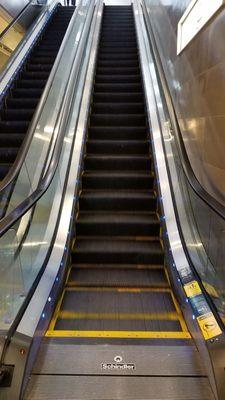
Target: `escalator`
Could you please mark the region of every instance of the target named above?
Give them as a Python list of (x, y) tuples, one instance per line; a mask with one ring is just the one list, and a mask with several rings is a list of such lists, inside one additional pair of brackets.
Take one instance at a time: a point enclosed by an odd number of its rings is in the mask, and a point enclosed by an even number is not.
[[(96, 19), (89, 31), (97, 37), (85, 47), (98, 49), (96, 63), (94, 51), (89, 58), (87, 72), (83, 74), (84, 90), (79, 113), (77, 105), (70, 108), (80, 114), (74, 130), (68, 121), (67, 127), (68, 135), (63, 143), (73, 143), (66, 184), (60, 187), (55, 197), (34, 204), (42, 209), (32, 221), (35, 230), (40, 231), (45, 219), (56, 220), (52, 240), (46, 243), (46, 231), (36, 239), (36, 234), (23, 243), (24, 248), (48, 246), (53, 254), (46, 253), (47, 262), (40, 261), (40, 276), (16, 329), (15, 341), (16, 355), (20, 357), (13, 376), (14, 387), (2, 393), (16, 393), (15, 399), (34, 400), (122, 399), (137, 400), (215, 400), (214, 394), (217, 390), (210, 376), (211, 360), (204, 365), (202, 354), (191, 334), (197, 332), (199, 343), (201, 334), (195, 319), (200, 307), (204, 308), (206, 303), (198, 284), (185, 296), (180, 279), (168, 256), (167, 240), (163, 240), (163, 225), (151, 137), (147, 107), (149, 103), (142, 76), (140, 36), (133, 6), (104, 6), (99, 2), (95, 10)], [(45, 207), (58, 196), (66, 193), (63, 206), (47, 216)], [(6, 351), (2, 365), (8, 372), (13, 365), (11, 353)], [(91, 88), (90, 74), (96, 69), (90, 98), (87, 87)], [(52, 182), (63, 179), (59, 169)], [(86, 124), (88, 109), (82, 106), (90, 101), (88, 124)], [(218, 342), (215, 334), (210, 345)], [(76, 136), (73, 142), (72, 133)]]
[(163, 246), (160, 237), (160, 223), (157, 211), (157, 196), (154, 182), (155, 178), (151, 152), (149, 129), (147, 119), (132, 7), (105, 7), (97, 64), (82, 176), (82, 186), (79, 197), (79, 203), (76, 221), (76, 238), (71, 256), (72, 260), (70, 272), (61, 303), (54, 318), (54, 324), (48, 332), (49, 337), (67, 335), (82, 337), (154, 338), (190, 338), (178, 305), (171, 289), (165, 265)]
[(75, 7), (64, 7), (58, 6), (43, 32), (16, 77), (1, 104), (0, 121), (0, 179), (2, 180), (6, 175), (14, 162), (28, 130), (31, 121), (47, 81), (61, 44), (73, 13)]

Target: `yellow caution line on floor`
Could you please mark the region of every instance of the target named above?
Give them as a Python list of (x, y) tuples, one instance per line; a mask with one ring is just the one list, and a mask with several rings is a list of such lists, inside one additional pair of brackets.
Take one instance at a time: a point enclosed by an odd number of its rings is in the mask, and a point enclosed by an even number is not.
[(191, 339), (190, 333), (186, 332), (176, 332), (170, 331), (166, 332), (156, 331), (83, 331), (79, 330), (75, 331), (71, 330), (49, 330), (45, 333), (47, 337), (65, 337), (70, 338), (68, 337), (79, 338), (104, 338), (135, 339)]
[(121, 313), (123, 314), (117, 313), (84, 313), (65, 311), (60, 311), (58, 315), (58, 318), (65, 319), (99, 319), (122, 320), (160, 320), (158, 321), (166, 320), (180, 321), (180, 316), (176, 313)]

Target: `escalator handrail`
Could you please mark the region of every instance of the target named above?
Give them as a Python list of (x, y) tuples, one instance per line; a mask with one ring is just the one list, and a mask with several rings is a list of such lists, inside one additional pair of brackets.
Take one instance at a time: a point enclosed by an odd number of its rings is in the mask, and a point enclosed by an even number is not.
[(18, 21), (20, 18), (26, 11), (30, 6), (31, 5), (33, 5), (33, 0), (29, 0), (29, 1), (19, 13), (7, 26), (1, 33), (0, 36), (0, 42), (3, 38), (9, 31)]
[[(68, 39), (72, 29), (73, 29), (73, 24), (76, 19), (77, 15), (79, 11), (79, 4), (75, 10), (70, 22), (67, 30), (61, 45), (55, 61), (44, 89), (30, 124), (25, 138), (19, 150), (15, 160), (13, 164), (9, 171), (0, 184), (0, 197), (3, 193), (16, 178), (17, 177), (27, 155), (34, 133), (48, 96), (49, 91), (52, 86), (58, 67)], [(50, 148), (52, 145), (52, 139), (49, 144)], [(53, 140), (53, 134), (52, 137)]]
[[(225, 221), (225, 207), (216, 199), (212, 195), (208, 193), (200, 183), (195, 174), (190, 162), (183, 140), (179, 124), (177, 118), (176, 113), (173, 102), (170, 92), (159, 52), (157, 47), (155, 38), (149, 17), (147, 17), (150, 25), (147, 25), (147, 30), (150, 36), (150, 41), (156, 64), (167, 106), (170, 118), (172, 122), (173, 129), (175, 130), (180, 159), (184, 173), (186, 177), (188, 183), (199, 198), (214, 212), (221, 218)], [(143, 1), (143, 8), (145, 8), (146, 15), (148, 16), (145, 1)]]
[(24, 200), (11, 212), (0, 220), (0, 238), (20, 219), (31, 209), (44, 194), (47, 190), (53, 179), (59, 162), (67, 124), (69, 116), (69, 112), (73, 99), (73, 95), (74, 89), (77, 83), (79, 72), (79, 68), (86, 40), (85, 32), (90, 28), (91, 19), (95, 6), (95, 1), (90, 1), (86, 19), (83, 28), (74, 61), (72, 70), (68, 82), (64, 104), (61, 111), (62, 115), (60, 122), (58, 133), (54, 146), (49, 164), (48, 165), (46, 171), (40, 180), (39, 184), (35, 191)]

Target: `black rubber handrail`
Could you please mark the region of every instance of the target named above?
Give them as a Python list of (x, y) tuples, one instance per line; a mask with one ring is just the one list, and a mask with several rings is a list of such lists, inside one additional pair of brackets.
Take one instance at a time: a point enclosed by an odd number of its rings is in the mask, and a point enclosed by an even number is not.
[(2, 39), (8, 32), (12, 27), (12, 26), (16, 24), (20, 18), (29, 7), (32, 4), (33, 0), (29, 0), (29, 1), (19, 13), (9, 24), (1, 33), (0, 36), (0, 42)]
[(152, 27), (148, 15), (145, 2), (143, 2), (145, 20), (148, 19), (147, 30), (150, 36), (150, 41), (155, 60), (157, 66), (157, 70), (166, 102), (170, 119), (172, 122), (173, 129), (175, 130), (177, 139), (177, 143), (182, 166), (188, 183), (199, 198), (212, 210), (221, 218), (225, 221), (225, 207), (216, 199), (203, 188), (196, 176), (191, 165), (183, 140), (172, 99), (161, 60)]
[[(68, 122), (69, 114), (68, 110), (70, 110), (73, 99), (74, 86), (76, 86), (79, 73), (79, 64), (81, 60), (83, 52), (85, 39), (84, 30), (88, 30), (92, 16), (91, 10), (94, 11), (94, 3), (90, 2), (87, 19), (86, 20), (81, 34), (81, 38), (76, 52), (72, 70), (69, 78), (65, 96), (65, 102), (58, 117), (59, 129), (52, 153), (51, 158), (46, 171), (40, 180), (39, 184), (32, 194), (30, 195), (24, 200), (12, 211), (0, 220), (0, 238), (20, 219), (31, 209), (44, 194), (47, 190), (53, 179), (58, 165), (63, 145), (66, 128)], [(75, 9), (78, 10), (79, 6)]]
[[(49, 91), (53, 83), (57, 70), (59, 64), (66, 44), (71, 32), (73, 25), (73, 23), (76, 18), (78, 12), (78, 8), (76, 8), (74, 13), (69, 24), (68, 28), (61, 45), (52, 69), (49, 76), (47, 83), (42, 94), (34, 115), (29, 126), (28, 131), (24, 140), (19, 150), (15, 160), (12, 166), (9, 171), (0, 184), (0, 197), (17, 177), (20, 171), (25, 159), (29, 149), (35, 130), (44, 107), (46, 102)], [(50, 148), (52, 144), (52, 140), (50, 141)], [(51, 138), (53, 139), (54, 134)]]

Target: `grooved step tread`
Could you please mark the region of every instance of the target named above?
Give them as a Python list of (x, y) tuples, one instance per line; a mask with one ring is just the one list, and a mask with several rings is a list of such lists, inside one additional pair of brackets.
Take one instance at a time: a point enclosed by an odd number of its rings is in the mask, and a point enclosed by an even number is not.
[(104, 272), (100, 269), (92, 269), (94, 268), (86, 269), (72, 268), (68, 279), (67, 286), (71, 286), (110, 287), (136, 287), (140, 288), (147, 287), (149, 288), (154, 287), (169, 287), (169, 285), (164, 271), (155, 269), (152, 270), (148, 269), (141, 269), (143, 270), (136, 269), (120, 268), (122, 269), (108, 268)]

